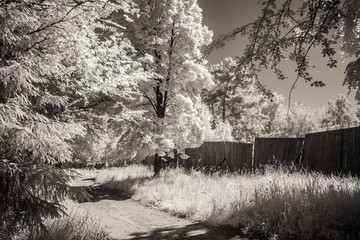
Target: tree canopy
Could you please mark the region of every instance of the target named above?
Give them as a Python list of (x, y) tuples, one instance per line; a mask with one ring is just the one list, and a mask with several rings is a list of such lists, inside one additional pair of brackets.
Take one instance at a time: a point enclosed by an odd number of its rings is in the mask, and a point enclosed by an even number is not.
[[(133, 51), (130, 44), (116, 30), (121, 27), (105, 19), (115, 10), (130, 8), (126, 1), (95, 1), (25, 1), (0, 1), (0, 8), (0, 140), (0, 211), (1, 215), (0, 228), (0, 238), (8, 239), (20, 228), (34, 233), (44, 228), (43, 217), (49, 216), (56, 217), (63, 213), (60, 203), (70, 190), (67, 184), (70, 179), (67, 173), (53, 165), (73, 160), (72, 141), (74, 137), (84, 135), (87, 124), (100, 122), (105, 118), (119, 121), (134, 120), (138, 117), (137, 110), (131, 111), (126, 105), (126, 100), (137, 94), (133, 85), (140, 79), (146, 79), (144, 72), (130, 57)], [(98, 36), (101, 28), (112, 33), (110, 37)], [(107, 106), (107, 111), (99, 111), (105, 102)]]
[(287, 78), (283, 73), (280, 63), (285, 59), (289, 59), (295, 63), (297, 76), (290, 91), (289, 98), (297, 82), (301, 79), (313, 86), (320, 87), (326, 85), (320, 80), (314, 80), (308, 70), (312, 65), (309, 53), (316, 47), (320, 48), (322, 56), (326, 58), (330, 68), (336, 67), (337, 63), (336, 51), (340, 51), (342, 57), (356, 58), (347, 65), (345, 78), (343, 84), (347, 86), (350, 91), (356, 91), (355, 99), (360, 103), (360, 79), (359, 75), (360, 63), (359, 57), (360, 53), (360, 2), (356, 0), (307, 0), (303, 1), (287, 0), (261, 0), (262, 12), (256, 21), (241, 26), (226, 34), (220, 36), (204, 51), (207, 55), (214, 49), (224, 46), (228, 41), (233, 40), (238, 34), (248, 37), (249, 41), (242, 56), (238, 60), (239, 69), (246, 65), (257, 80), (258, 88), (270, 97), (271, 94), (260, 81), (257, 74), (264, 69), (269, 68), (276, 74), (277, 78), (283, 80)]
[[(200, 94), (203, 88), (212, 84), (211, 77), (200, 49), (211, 42), (212, 32), (202, 24), (202, 12), (195, 0), (177, 1), (155, 0), (154, 1), (134, 0), (134, 8), (129, 11), (122, 10), (111, 17), (115, 20), (123, 23), (125, 28), (123, 32), (133, 45), (136, 52), (133, 60), (140, 61), (144, 70), (153, 72), (154, 76), (138, 85), (143, 97), (139, 102), (139, 108), (148, 112), (144, 115), (147, 120), (137, 126), (138, 131), (128, 134), (127, 138), (133, 139), (126, 142), (126, 147), (129, 151), (134, 150), (129, 156), (137, 155), (140, 159), (152, 154), (164, 155), (166, 152), (171, 154), (174, 148), (183, 153), (186, 147), (200, 145), (203, 135), (200, 113), (201, 103)], [(140, 151), (138, 145), (143, 146)]]
[(346, 98), (343, 94), (339, 94), (337, 98), (334, 101), (330, 99), (324, 115), (322, 119), (321, 120), (321, 127), (326, 130), (339, 129), (353, 127), (355, 127), (359, 125), (359, 119), (360, 121), (359, 117), (358, 119), (355, 113), (351, 112), (351, 104)]

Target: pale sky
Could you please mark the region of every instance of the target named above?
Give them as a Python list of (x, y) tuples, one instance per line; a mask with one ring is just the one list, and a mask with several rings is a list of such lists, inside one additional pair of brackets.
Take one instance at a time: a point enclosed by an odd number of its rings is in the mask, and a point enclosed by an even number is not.
[[(323, 105), (327, 105), (329, 98), (335, 100), (338, 94), (343, 93), (347, 96), (347, 87), (341, 86), (345, 76), (344, 72), (346, 65), (349, 61), (343, 63), (338, 60), (337, 68), (331, 69), (326, 66), (328, 60), (322, 57), (319, 50), (315, 50), (311, 55), (313, 64), (317, 67), (310, 71), (315, 80), (322, 80), (327, 86), (320, 88), (312, 87), (307, 83), (300, 79), (292, 95), (292, 102), (301, 102), (310, 107), (319, 107)], [(203, 22), (208, 28), (214, 32), (214, 37), (229, 32), (235, 28), (255, 20), (259, 15), (262, 7), (258, 5), (258, 0), (198, 0), (198, 4), (203, 10)], [(261, 79), (264, 84), (271, 90), (284, 95), (287, 104), (287, 100), (290, 88), (296, 76), (294, 64), (288, 63), (283, 71), (290, 78), (283, 81), (277, 80), (275, 75), (269, 74), (269, 72), (262, 74)], [(241, 55), (246, 43), (247, 39), (242, 37), (237, 37), (234, 41), (230, 42), (222, 49), (215, 50), (208, 58), (209, 64), (217, 63), (229, 56), (233, 57)], [(353, 104), (353, 110), (357, 109), (354, 100), (354, 94), (353, 92), (347, 97)]]

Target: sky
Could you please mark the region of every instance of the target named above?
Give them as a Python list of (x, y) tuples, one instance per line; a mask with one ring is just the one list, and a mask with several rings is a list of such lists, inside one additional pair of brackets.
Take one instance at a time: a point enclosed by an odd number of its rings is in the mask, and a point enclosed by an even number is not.
[[(345, 77), (344, 70), (349, 61), (338, 61), (337, 68), (331, 69), (326, 66), (328, 60), (321, 57), (320, 50), (314, 49), (315, 51), (311, 54), (312, 62), (316, 67), (310, 71), (315, 80), (322, 80), (327, 86), (320, 88), (311, 87), (309, 83), (305, 83), (301, 78), (298, 82), (295, 89), (292, 94), (292, 103), (297, 102), (303, 103), (307, 106), (315, 108), (327, 105), (329, 99), (335, 100), (340, 93), (344, 94), (353, 105), (353, 111), (357, 107), (354, 100), (354, 91), (348, 95), (348, 91), (346, 86), (341, 86)], [(203, 24), (207, 26), (214, 34), (214, 38), (219, 35), (227, 33), (235, 28), (255, 20), (261, 14), (261, 7), (258, 3), (258, 0), (198, 0), (199, 5), (203, 11)], [(283, 95), (287, 101), (290, 89), (296, 76), (294, 63), (286, 63), (286, 68), (283, 72), (290, 78), (283, 81), (278, 80), (275, 75), (273, 75), (268, 71), (260, 75), (262, 83), (266, 85), (268, 89)], [(248, 39), (241, 37), (237, 37), (233, 41), (228, 43), (224, 48), (213, 51), (207, 59), (211, 65), (217, 63), (229, 56), (233, 57), (241, 55)]]

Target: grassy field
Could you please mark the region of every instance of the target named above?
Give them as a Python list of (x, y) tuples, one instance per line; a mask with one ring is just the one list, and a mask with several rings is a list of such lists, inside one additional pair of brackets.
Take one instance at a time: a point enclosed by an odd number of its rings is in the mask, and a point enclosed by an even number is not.
[(318, 173), (310, 173), (290, 172), (283, 168), (277, 169), (270, 167), (266, 168), (264, 172), (252, 174), (224, 173), (206, 174), (200, 171), (194, 171), (186, 172), (182, 169), (168, 169), (161, 172), (160, 178), (152, 178), (152, 170), (146, 166), (132, 165), (132, 166), (99, 171), (96, 179), (97, 183), (103, 183), (111, 188), (120, 190), (124, 194), (146, 205), (150, 205), (182, 217), (187, 217), (197, 221), (203, 221), (217, 226), (226, 225), (239, 229), (248, 236), (263, 239), (360, 239), (360, 180), (355, 177), (326, 176)]

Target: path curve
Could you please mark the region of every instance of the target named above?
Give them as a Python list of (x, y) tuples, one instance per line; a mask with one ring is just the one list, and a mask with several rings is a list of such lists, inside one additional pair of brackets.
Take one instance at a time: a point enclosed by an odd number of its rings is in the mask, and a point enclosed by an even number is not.
[(139, 203), (134, 201), (129, 198), (122, 197), (117, 193), (111, 190), (103, 188), (101, 185), (95, 185), (95, 176), (82, 176), (72, 183), (72, 186), (77, 187), (87, 186), (90, 187), (93, 197), (92, 201), (79, 203), (79, 207), (88, 211), (90, 215), (99, 221), (109, 233), (111, 238), (120, 240), (125, 239), (208, 239), (231, 240), (240, 239), (244, 240), (247, 238), (241, 238), (237, 230), (218, 227), (214, 227), (200, 223), (195, 223), (187, 219), (176, 217), (168, 213), (144, 206)]

